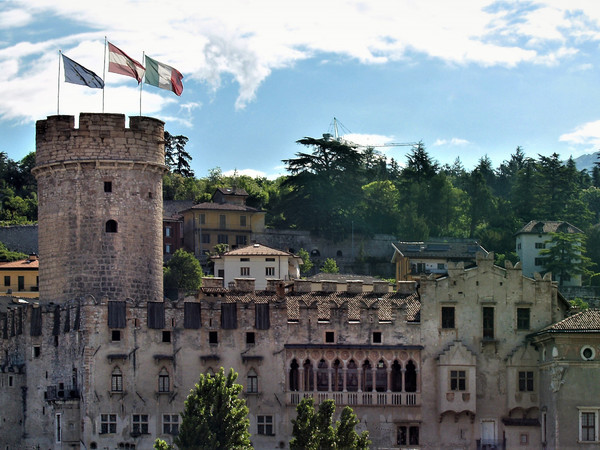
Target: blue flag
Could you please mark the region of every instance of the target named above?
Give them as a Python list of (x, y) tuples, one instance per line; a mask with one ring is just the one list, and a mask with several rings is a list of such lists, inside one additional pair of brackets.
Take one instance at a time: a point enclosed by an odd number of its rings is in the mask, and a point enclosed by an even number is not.
[(65, 78), (65, 82), (101, 89), (104, 87), (104, 83), (102, 79), (93, 72), (89, 70), (62, 54)]

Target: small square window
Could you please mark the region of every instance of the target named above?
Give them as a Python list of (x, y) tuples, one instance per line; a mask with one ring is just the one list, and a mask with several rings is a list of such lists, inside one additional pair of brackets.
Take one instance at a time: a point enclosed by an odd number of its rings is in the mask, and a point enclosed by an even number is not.
[(218, 344), (218, 332), (216, 331), (209, 331), (209, 344)]
[(111, 339), (113, 342), (117, 342), (121, 340), (121, 331), (119, 330), (112, 330), (111, 333)]
[(373, 343), (377, 343), (378, 344), (382, 343), (382, 333), (380, 332), (373, 332)]
[(171, 341), (171, 331), (162, 331), (162, 342), (165, 343), (170, 343)]
[(331, 331), (326, 331), (325, 334), (325, 342), (328, 343), (334, 343), (335, 341), (335, 332)]
[(104, 184), (104, 192), (109, 193), (113, 192), (112, 191), (112, 182), (110, 181), (105, 181)]
[(528, 443), (528, 434), (524, 433), (521, 433), (520, 436), (519, 440), (521, 445), (527, 445)]
[(251, 345), (255, 344), (255, 333), (253, 332), (247, 332), (246, 335), (246, 344)]
[(116, 433), (117, 418), (116, 414), (101, 414), (100, 425), (100, 434)]

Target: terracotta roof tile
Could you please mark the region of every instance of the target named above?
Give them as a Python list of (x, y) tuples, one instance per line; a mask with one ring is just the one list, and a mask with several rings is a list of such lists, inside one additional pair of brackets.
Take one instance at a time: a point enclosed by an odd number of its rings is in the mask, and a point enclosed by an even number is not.
[(525, 226), (515, 233), (515, 235), (527, 233), (554, 233), (558, 232), (569, 233), (574, 233), (583, 234), (583, 231), (577, 227), (567, 222), (561, 221), (541, 221), (533, 220), (528, 223)]
[(271, 248), (261, 244), (253, 244), (224, 253), (223, 256), (293, 256), (291, 253)]
[(600, 309), (588, 309), (566, 318), (539, 331), (537, 334), (545, 332), (591, 332), (589, 331), (600, 332)]
[(4, 269), (17, 270), (35, 270), (39, 269), (39, 260), (36, 259), (31, 262), (28, 258), (23, 260), (19, 260), (17, 261), (0, 263), (0, 270)]

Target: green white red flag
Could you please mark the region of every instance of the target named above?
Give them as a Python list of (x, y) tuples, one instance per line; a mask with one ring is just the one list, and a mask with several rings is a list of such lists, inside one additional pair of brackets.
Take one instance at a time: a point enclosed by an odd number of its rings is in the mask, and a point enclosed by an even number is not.
[(108, 44), (109, 50), (109, 72), (111, 72), (135, 78), (139, 83), (141, 82), (145, 72), (144, 66), (137, 61), (131, 58), (121, 50), (109, 42)]
[(145, 73), (145, 83), (153, 86), (171, 91), (180, 96), (183, 90), (182, 80), (183, 76), (180, 72), (172, 67), (157, 61), (145, 55), (146, 72)]

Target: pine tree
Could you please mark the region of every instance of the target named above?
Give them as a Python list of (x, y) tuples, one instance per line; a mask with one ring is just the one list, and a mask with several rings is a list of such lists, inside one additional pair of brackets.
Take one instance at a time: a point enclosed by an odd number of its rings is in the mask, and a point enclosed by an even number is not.
[(548, 272), (551, 272), (558, 281), (560, 286), (567, 280), (574, 276), (579, 275), (586, 274), (591, 263), (590, 257), (585, 256), (585, 235), (576, 233), (563, 233), (560, 232), (551, 234), (551, 239), (546, 242), (548, 247), (539, 251), (542, 256), (544, 269)]

